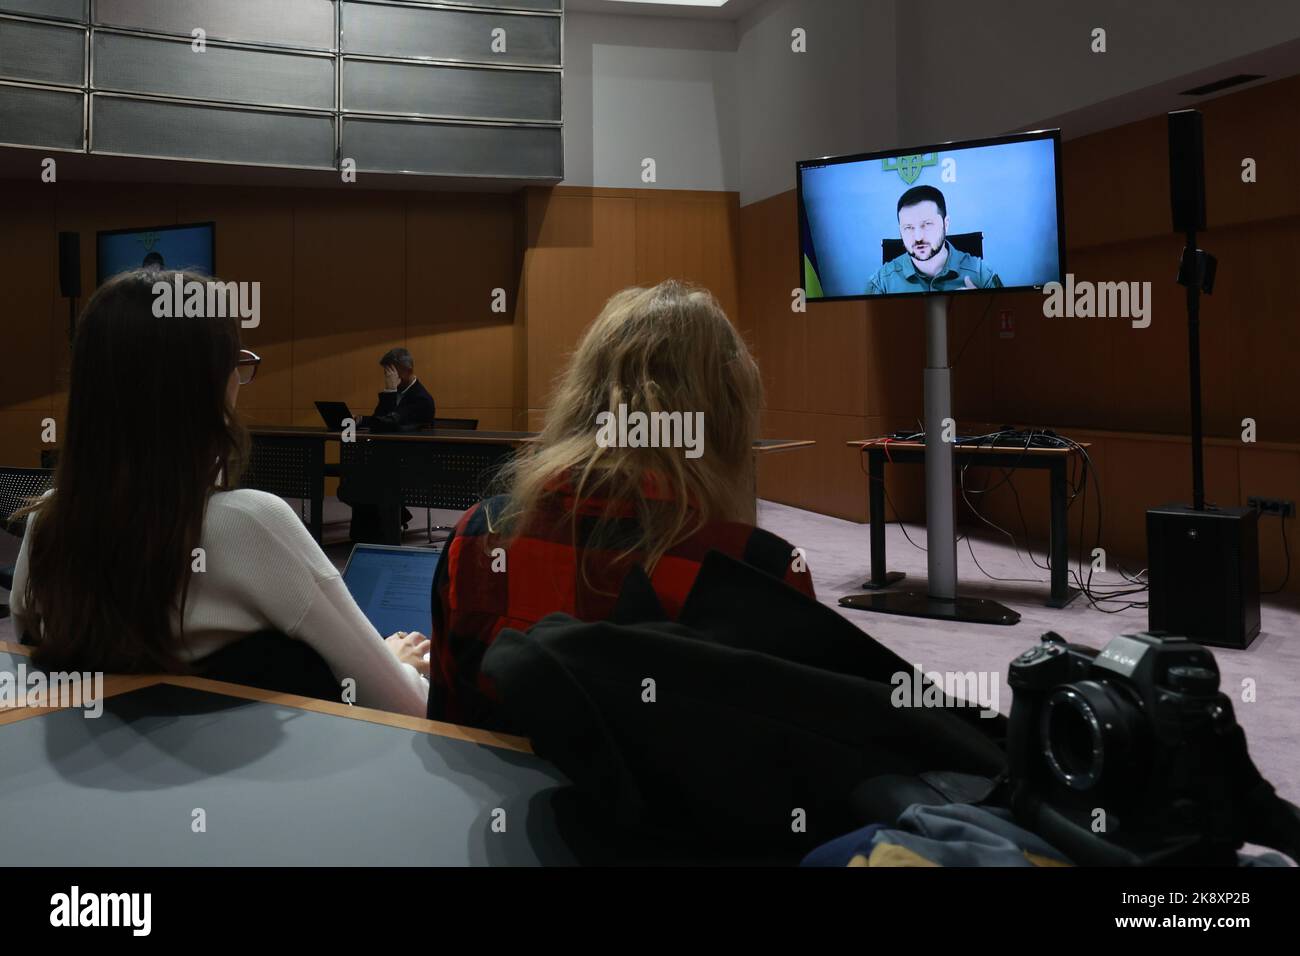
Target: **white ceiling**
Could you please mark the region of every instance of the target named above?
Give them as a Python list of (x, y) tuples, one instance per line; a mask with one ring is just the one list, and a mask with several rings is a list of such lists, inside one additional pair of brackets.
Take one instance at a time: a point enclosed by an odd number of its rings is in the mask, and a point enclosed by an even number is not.
[(685, 0), (679, 3), (655, 2), (642, 2), (638, 0), (565, 0), (565, 12), (577, 12), (622, 15), (714, 19), (735, 21), (761, 5), (766, 0), (725, 0), (721, 7), (700, 5), (701, 0)]

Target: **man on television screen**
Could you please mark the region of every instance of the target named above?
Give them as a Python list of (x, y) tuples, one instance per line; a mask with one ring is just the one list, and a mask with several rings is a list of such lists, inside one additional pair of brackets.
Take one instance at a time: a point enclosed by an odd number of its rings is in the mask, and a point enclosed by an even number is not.
[(885, 263), (867, 282), (866, 295), (945, 291), (959, 291), (965, 289), (1003, 287), (1000, 278), (980, 258), (956, 249), (947, 239), (949, 223), (945, 198), (938, 188), (921, 184), (905, 191), (898, 201), (897, 210), (900, 234), (905, 250), (903, 254)]

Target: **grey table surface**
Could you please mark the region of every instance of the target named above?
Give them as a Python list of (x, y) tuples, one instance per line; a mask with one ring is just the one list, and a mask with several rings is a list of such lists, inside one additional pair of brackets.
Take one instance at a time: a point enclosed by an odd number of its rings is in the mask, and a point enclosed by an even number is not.
[[(108, 699), (98, 719), (71, 708), (0, 726), (0, 862), (8, 866), (187, 865), (385, 865), (389, 866), (569, 864), (579, 862), (562, 833), (552, 799), (568, 783), (560, 772), (536, 756), (384, 725), (168, 685), (158, 685)], [(0, 651), (0, 670), (15, 671), (22, 658)], [(205, 831), (194, 832), (201, 817)]]

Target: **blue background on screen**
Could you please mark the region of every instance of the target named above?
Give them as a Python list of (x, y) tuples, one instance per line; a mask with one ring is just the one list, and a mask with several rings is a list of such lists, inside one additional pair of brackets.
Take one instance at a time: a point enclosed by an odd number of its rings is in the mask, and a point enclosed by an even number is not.
[[(938, 164), (925, 167), (913, 185), (931, 185), (941, 190), (946, 200), (950, 233), (984, 232), (984, 262), (997, 273), (1005, 286), (1031, 286), (1059, 280), (1056, 191), (1053, 140), (1045, 139), (987, 146), (938, 150)], [(896, 203), (909, 186), (895, 170), (882, 171), (882, 158), (803, 169), (802, 180), (803, 199), (823, 293), (827, 296), (862, 296), (868, 280), (882, 265), (882, 238), (899, 238)], [(950, 157), (957, 161), (956, 182), (941, 182), (943, 159)]]
[(362, 611), (384, 637), (399, 631), (417, 631), (428, 636), (432, 625), (431, 593), (433, 580), (441, 550), (423, 549), (383, 550), (357, 545), (345, 571), (345, 584)]
[[(211, 276), (213, 269), (213, 229), (209, 224), (152, 232), (156, 239), (151, 248), (163, 256), (166, 271), (191, 270)], [(142, 239), (151, 231), (142, 231), (99, 236), (97, 274), (99, 283), (119, 273), (140, 268), (148, 251)]]

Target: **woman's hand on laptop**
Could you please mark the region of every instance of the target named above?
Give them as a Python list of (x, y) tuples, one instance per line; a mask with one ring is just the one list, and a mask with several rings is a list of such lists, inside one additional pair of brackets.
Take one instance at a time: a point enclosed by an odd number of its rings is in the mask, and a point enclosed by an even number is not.
[(429, 677), (430, 667), (428, 656), (431, 650), (431, 640), (419, 632), (398, 632), (385, 638), (385, 643), (400, 662), (412, 665), (424, 676)]

